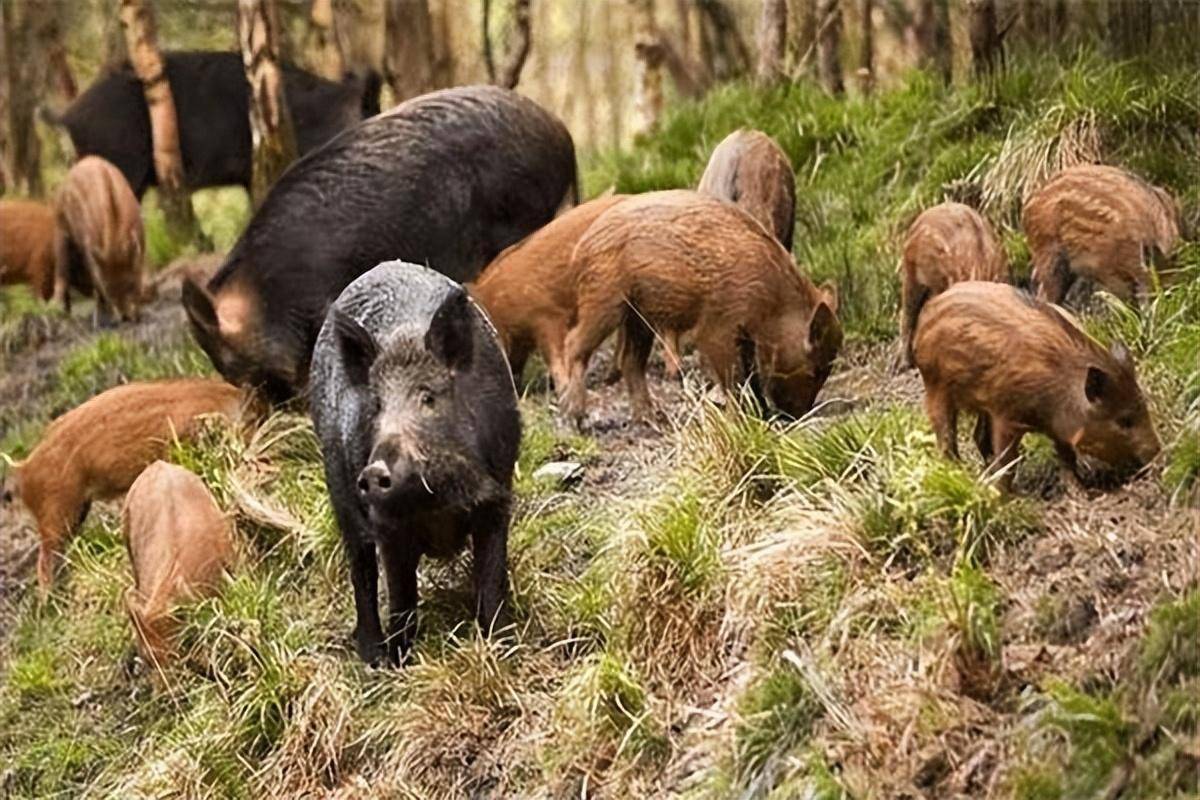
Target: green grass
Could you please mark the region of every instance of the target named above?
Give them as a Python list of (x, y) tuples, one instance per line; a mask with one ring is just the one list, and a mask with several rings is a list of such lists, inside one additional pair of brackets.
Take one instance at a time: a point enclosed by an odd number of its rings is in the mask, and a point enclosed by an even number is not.
[(806, 741), (814, 723), (822, 716), (822, 707), (804, 678), (792, 665), (784, 663), (778, 666), (760, 678), (741, 698), (738, 709), (740, 721), (736, 730), (733, 750), (736, 774), (743, 785), (767, 767), (770, 761), (780, 758)]

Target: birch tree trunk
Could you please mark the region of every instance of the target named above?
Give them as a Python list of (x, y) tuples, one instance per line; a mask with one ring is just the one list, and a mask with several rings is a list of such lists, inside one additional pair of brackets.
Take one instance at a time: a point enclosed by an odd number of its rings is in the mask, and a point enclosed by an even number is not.
[(530, 0), (513, 0), (511, 12), (512, 16), (512, 36), (505, 36), (504, 56), (498, 65), (492, 53), (491, 16), (492, 5), (490, 0), (483, 0), (483, 60), (488, 72), (488, 78), (493, 84), (514, 90), (521, 79), (521, 70), (525, 68), (525, 61), (529, 56), (532, 22), (529, 7)]
[(313, 72), (329, 80), (342, 81), (345, 71), (345, 65), (339, 42), (336, 15), (334, 9), (334, 0), (312, 0), (308, 20), (308, 63)]
[(655, 19), (654, 0), (630, 0), (634, 13), (635, 37), (635, 54), (637, 61), (637, 75), (636, 96), (637, 124), (634, 133), (643, 134), (657, 129), (664, 108), (662, 63), (663, 59), (662, 48), (658, 46), (659, 36)]
[(831, 94), (840, 95), (844, 93), (844, 83), (841, 62), (841, 51), (842, 15), (840, 0), (819, 0), (818, 29), (819, 69), (821, 82)]
[(252, 139), (252, 176), (251, 195), (254, 208), (259, 207), (272, 186), (295, 159), (297, 151), (293, 126), (285, 95), (282, 70), (279, 61), (280, 24), (275, 0), (238, 0), (238, 34), (249, 91), (249, 114)]
[(969, 35), (972, 53), (972, 68), (977, 79), (990, 76), (1003, 59), (1002, 46), (998, 26), (995, 0), (968, 0), (969, 20)]
[(200, 231), (193, 212), (183, 173), (179, 134), (175, 104), (165, 68), (165, 62), (158, 47), (155, 20), (149, 0), (119, 0), (119, 13), (126, 40), (126, 47), (133, 70), (142, 84), (147, 104), (151, 131), (153, 161), (159, 200), (174, 238), (191, 241), (200, 237)]
[(43, 46), (49, 17), (45, 14), (36, 0), (4, 0), (0, 5), (4, 41), (3, 46), (7, 112), (3, 122), (6, 129), (4, 139), (5, 181), (8, 189), (39, 197), (44, 189), (41, 173), (41, 149), (35, 122), (38, 95), (45, 83), (46, 65)]
[(383, 67), (384, 77), (392, 91), (394, 102), (399, 103), (409, 98), (422, 94), (435, 88), (434, 73), (436, 68), (433, 23), (428, 0), (385, 0), (385, 45)]
[(786, 0), (763, 0), (758, 35), (759, 54), (758, 67), (758, 78), (761, 83), (774, 83), (782, 77), (787, 38), (787, 26), (788, 14)]

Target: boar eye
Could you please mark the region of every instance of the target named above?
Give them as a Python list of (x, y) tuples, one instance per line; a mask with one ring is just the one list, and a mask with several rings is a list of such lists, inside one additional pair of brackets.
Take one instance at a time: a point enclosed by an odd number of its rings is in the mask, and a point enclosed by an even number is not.
[(433, 392), (428, 389), (421, 389), (418, 396), (420, 404), (424, 407), (431, 407), (436, 403), (436, 398)]
[(1125, 416), (1118, 419), (1118, 425), (1122, 428), (1127, 429), (1131, 429), (1135, 426), (1136, 422), (1135, 418), (1132, 416)]

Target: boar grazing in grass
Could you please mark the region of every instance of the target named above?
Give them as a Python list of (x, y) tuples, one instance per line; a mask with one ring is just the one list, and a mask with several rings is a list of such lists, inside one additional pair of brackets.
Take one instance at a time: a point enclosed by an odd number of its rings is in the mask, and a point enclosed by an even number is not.
[(125, 594), (125, 604), (134, 626), (140, 650), (148, 663), (156, 667), (166, 664), (170, 652), (173, 629), (172, 611), (176, 604), (213, 595), (233, 557), (232, 537), (229, 523), (202, 480), (186, 469), (156, 460), (142, 471), (129, 489), (122, 511), (122, 526), (133, 570), (134, 584)]
[[(957, 457), (957, 418), (960, 411), (976, 413), (975, 440), (982, 456), (996, 470), (1002, 470), (1018, 456), (1021, 438), (1030, 431), (1051, 437), (1062, 465), (1077, 477), (1077, 455), (1090, 457), (1122, 470), (1140, 469), (1158, 454), (1160, 445), (1128, 351), (1117, 343), (1108, 351), (1086, 334), (1066, 312), (1008, 285), (986, 282), (960, 282), (929, 302), (921, 313), (914, 340), (915, 361), (924, 382), (926, 408), (940, 446), (948, 456)], [(1010, 471), (1002, 477), (1005, 488), (1012, 483)]]
[(82, 159), (71, 168), (55, 200), (58, 226), (55, 289), (55, 297), (69, 310), (70, 278), (73, 264), (80, 264), (97, 296), (97, 316), (113, 312), (126, 322), (137, 319), (140, 307), (148, 298), (143, 261), (145, 241), (139, 203), (119, 170), (104, 159), (90, 155)]
[(355, 278), (381, 262), (397, 259), (428, 265), (459, 282), (469, 280), (504, 249), (551, 220), (562, 203), (574, 197), (575, 161), (572, 139), (562, 123), (527, 98), (497, 87), (477, 86), (445, 90), (415, 98), (348, 131), (295, 164), (280, 178), (207, 288), (185, 280), (182, 297), (195, 337), (217, 368), (232, 383), (263, 386), (274, 400), (287, 399), (305, 388), (313, 345), (330, 303)]
[[(507, 540), (511, 498), (511, 481), (520, 440), (520, 422), (512, 377), (491, 324), (460, 286), (429, 268), (400, 262), (383, 263), (351, 283), (331, 307), (314, 351), (310, 409), (324, 454), (327, 484), (349, 561), (357, 618), (355, 637), (358, 654), (369, 663), (379, 663), (385, 655), (395, 665), (408, 650), (416, 630), (417, 568), (421, 556), (448, 557), (462, 548), (468, 536), (472, 541), (477, 620), (485, 631), (502, 626), (502, 608), (507, 590)], [(377, 553), (383, 564), (389, 599), (388, 633), (385, 639), (379, 619)]]
[(576, 278), (571, 257), (580, 238), (599, 215), (627, 197), (623, 195), (611, 195), (587, 202), (568, 211), (547, 225), (501, 253), (483, 272), (470, 289), (473, 296), (483, 305), (496, 328), (516, 379), (521, 377), (528, 355), (535, 350), (543, 354), (554, 380), (562, 380), (565, 372), (561, 346), (574, 316), (574, 286)]
[(906, 366), (913, 366), (912, 339), (918, 317), (925, 303), (954, 284), (965, 281), (1010, 282), (1010, 273), (1004, 253), (991, 227), (981, 215), (971, 208), (960, 203), (946, 202), (926, 210), (910, 226), (904, 243), (901, 263), (902, 295), (901, 346)]
[(47, 301), (53, 297), (56, 272), (56, 233), (55, 214), (52, 207), (38, 202), (21, 200), (0, 201), (0, 285), (27, 284), (35, 296)]
[(771, 137), (757, 130), (739, 129), (725, 138), (714, 150), (699, 183), (698, 191), (735, 204), (744, 209), (778, 239), (790, 253), (792, 247), (795, 216), (795, 177), (789, 158)]
[(576, 275), (575, 322), (564, 339), (565, 383), (560, 390), (564, 412), (580, 424), (586, 417), (586, 369), (592, 353), (613, 330), (620, 328), (625, 338), (621, 366), (635, 417), (646, 417), (652, 410), (645, 382), (645, 366), (655, 335), (690, 336), (717, 382), (728, 392), (747, 378), (764, 410), (767, 398), (784, 414), (798, 416), (811, 409), (843, 340), (834, 290), (818, 288), (796, 268), (788, 252), (747, 213), (728, 203), (693, 191), (667, 191), (635, 196), (610, 208), (593, 223), (576, 248), (571, 273)]
[(1022, 224), (1027, 236), (1032, 262), (1032, 283), (1039, 299), (1061, 304), (1076, 281), (1084, 278), (1123, 299), (1145, 300), (1152, 287), (1148, 266), (1165, 267), (1180, 237), (1179, 211), (1173, 197), (1120, 168), (1088, 165), (1063, 170), (1029, 198), (1023, 209)]
[(37, 524), (41, 543), (37, 577), (43, 596), (51, 587), (65, 546), (83, 522), (93, 501), (112, 499), (126, 491), (146, 466), (164, 455), (173, 436), (185, 439), (197, 430), (201, 416), (219, 414), (237, 420), (246, 407), (243, 392), (228, 384), (212, 379), (189, 378), (123, 385), (107, 390), (53, 421), (29, 457), (15, 465), (5, 482), (4, 500), (21, 500)]
[[(176, 108), (185, 185), (192, 188), (239, 184), (249, 190), (252, 172), (249, 91), (241, 56), (235, 52), (169, 52), (165, 55), (165, 72)], [(102, 73), (59, 117), (47, 113), (50, 122), (66, 126), (78, 156), (99, 155), (114, 164), (124, 176), (139, 199), (149, 186), (157, 184), (149, 118), (143, 87), (127, 62)], [(351, 77), (342, 83), (331, 82), (286, 63), (283, 67), (284, 92), (294, 127), (298, 152), (303, 155), (319, 147), (341, 131), (378, 112), (378, 76)]]

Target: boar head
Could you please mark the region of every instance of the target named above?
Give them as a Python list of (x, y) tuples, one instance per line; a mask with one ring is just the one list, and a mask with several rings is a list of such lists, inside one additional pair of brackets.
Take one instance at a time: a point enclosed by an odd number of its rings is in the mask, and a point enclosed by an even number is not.
[(433, 316), (426, 332), (400, 329), (382, 344), (351, 317), (335, 309), (332, 322), (349, 387), (370, 397), (374, 413), (369, 434), (370, 455), (357, 480), (358, 490), (374, 521), (393, 519), (407, 511), (440, 508), (469, 508), (499, 497), (504, 491), (487, 473), (473, 445), (481, 398), (467, 396), (464, 387), (475, 359), (475, 311), (464, 290), (456, 288), (448, 295)]
[(757, 342), (758, 369), (768, 396), (779, 411), (795, 419), (811, 410), (818, 394), (829, 376), (843, 338), (842, 328), (836, 316), (837, 302), (836, 289), (827, 285), (820, 290), (820, 298), (813, 311), (807, 315), (798, 310), (783, 313), (761, 341)]
[(1087, 367), (1082, 388), (1085, 402), (1082, 421), (1069, 440), (1077, 452), (1123, 470), (1141, 469), (1159, 453), (1161, 446), (1142, 393), (1137, 383), (1131, 356), (1123, 344), (1114, 343), (1105, 362)]

